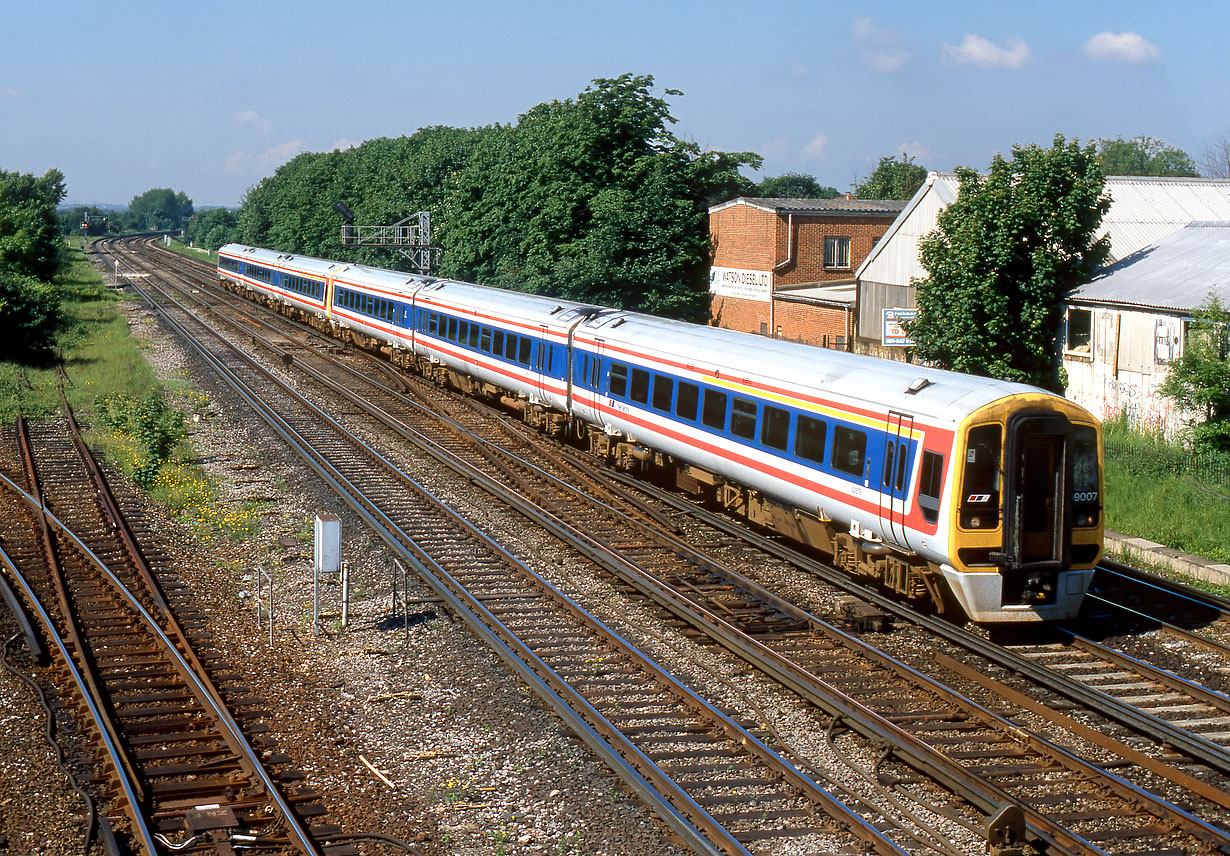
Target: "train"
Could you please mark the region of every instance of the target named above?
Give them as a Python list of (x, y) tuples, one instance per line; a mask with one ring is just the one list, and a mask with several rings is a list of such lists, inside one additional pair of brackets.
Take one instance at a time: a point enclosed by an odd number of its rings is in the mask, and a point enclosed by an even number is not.
[(511, 407), (536, 429), (581, 446), (618, 467), (655, 476), (751, 522), (825, 553), (834, 564), (928, 610), (981, 624), (1053, 621), (1076, 616), (1103, 550), (1103, 451), (1100, 421), (1079, 405), (1039, 388), (604, 307), (469, 283), (229, 243), (218, 251), (218, 276), (227, 289), (269, 305), (452, 388)]

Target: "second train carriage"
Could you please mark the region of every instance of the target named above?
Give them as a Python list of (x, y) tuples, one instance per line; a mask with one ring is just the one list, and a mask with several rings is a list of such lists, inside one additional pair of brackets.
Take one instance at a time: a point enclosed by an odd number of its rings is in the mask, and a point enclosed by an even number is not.
[(300, 310), (320, 327), (384, 349), (396, 360), (473, 392), (515, 399), (530, 424), (578, 439), (625, 468), (641, 466), (669, 474), (675, 483), (775, 531), (824, 550), (850, 572), (870, 577), (908, 597), (986, 623), (1061, 619), (1076, 614), (1102, 550), (1101, 432), (1097, 419), (1072, 402), (1033, 387), (814, 348), (747, 334), (459, 282), (229, 245), (218, 252), (221, 278)]

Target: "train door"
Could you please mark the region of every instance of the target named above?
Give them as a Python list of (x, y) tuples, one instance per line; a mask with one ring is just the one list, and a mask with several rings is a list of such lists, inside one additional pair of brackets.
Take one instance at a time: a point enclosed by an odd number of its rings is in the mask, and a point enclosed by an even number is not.
[(539, 331), (537, 339), (537, 353), (533, 368), (534, 374), (534, 385), (539, 402), (547, 402), (547, 379), (551, 370), (553, 361), (550, 355), (550, 341), (547, 335), (547, 325), (539, 325)]
[(1065, 567), (1068, 561), (1067, 513), (1065, 484), (1071, 481), (1067, 441), (1071, 428), (1066, 416), (1055, 413), (1025, 413), (1010, 419), (1007, 428), (1007, 447), (1004, 459), (1010, 470), (1004, 506), (1004, 551), (1014, 567)]
[(879, 510), (884, 532), (888, 539), (907, 549), (911, 549), (906, 536), (905, 522), (906, 504), (910, 485), (909, 472), (914, 462), (910, 444), (912, 434), (913, 418), (909, 415), (890, 411), (885, 437), (881, 476)]

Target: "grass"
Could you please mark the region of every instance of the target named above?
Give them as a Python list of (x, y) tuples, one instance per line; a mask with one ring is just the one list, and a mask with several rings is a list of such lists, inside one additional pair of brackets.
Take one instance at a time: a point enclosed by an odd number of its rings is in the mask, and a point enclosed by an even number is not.
[(1173, 465), (1176, 447), (1157, 436), (1136, 432), (1117, 422), (1109, 422), (1104, 426), (1107, 448), (1105, 460), (1106, 508), (1108, 528), (1221, 562), (1230, 562), (1230, 486), (1215, 479), (1204, 479)]
[[(137, 403), (165, 394), (174, 408), (202, 412), (208, 405), (208, 397), (184, 378), (173, 378), (164, 388), (142, 353), (147, 346), (130, 334), (123, 303), (140, 299), (108, 288), (81, 248), (80, 237), (69, 241), (69, 262), (58, 280), (66, 322), (58, 338), (69, 383), (65, 396), (84, 427), (94, 424), (87, 437), (92, 448), (130, 477), (137, 476), (148, 485), (151, 498), (166, 507), (202, 537), (221, 537), (235, 541), (247, 540), (259, 532), (259, 507), (250, 502), (238, 507), (220, 502), (217, 485), (193, 462), (196, 456), (188, 442), (180, 442), (156, 462), (149, 459), (149, 443), (135, 430), (101, 424), (99, 404), (107, 400)], [(19, 411), (32, 418), (56, 415), (61, 411), (55, 368), (33, 368), (0, 362), (0, 423), (14, 423)]]

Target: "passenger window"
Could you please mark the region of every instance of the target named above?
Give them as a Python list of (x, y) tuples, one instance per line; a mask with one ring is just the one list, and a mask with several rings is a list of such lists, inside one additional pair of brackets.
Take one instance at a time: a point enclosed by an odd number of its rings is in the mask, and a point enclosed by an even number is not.
[(837, 470), (856, 476), (862, 476), (864, 472), (864, 465), (866, 453), (866, 441), (867, 437), (864, 432), (844, 426), (839, 425), (834, 428), (834, 440), (831, 461), (832, 466)]
[(467, 339), (468, 345), (472, 348), (478, 348), (480, 339), (481, 325), (471, 322), (469, 326), (469, 331)]
[(465, 320), (458, 320), (458, 330), (457, 343), (465, 345), (469, 336), (470, 326), (469, 322)]
[(702, 414), (702, 425), (720, 431), (726, 430), (726, 415), (727, 397), (726, 393), (711, 389), (705, 389)]
[(650, 376), (649, 372), (639, 368), (633, 368), (631, 376), (631, 391), (630, 396), (633, 401), (644, 404), (648, 403), (649, 396)]
[(493, 342), (491, 350), (494, 355), (499, 356), (503, 355), (504, 349), (505, 335), (503, 331), (498, 329), (493, 332)]
[(799, 415), (797, 425), (794, 452), (797, 457), (816, 463), (823, 463), (826, 443), (827, 426), (825, 422), (809, 416)]
[(676, 415), (689, 421), (696, 421), (699, 402), (699, 389), (697, 385), (686, 382), (679, 382), (675, 408)]
[(627, 392), (627, 366), (619, 363), (612, 363), (610, 371), (609, 388), (608, 392), (610, 396), (624, 398)]
[(516, 359), (519, 338), (516, 334), (510, 333), (506, 336), (504, 354), (507, 359), (511, 361)]
[(532, 342), (529, 337), (519, 337), (517, 357), (517, 361), (524, 366), (530, 366), (531, 362), (531, 348)]
[(789, 412), (783, 409), (765, 405), (761, 430), (761, 441), (764, 446), (784, 452), (788, 449), (790, 418)]
[(999, 526), (1000, 504), (1002, 436), (1000, 425), (986, 425), (973, 428), (968, 433), (964, 468), (961, 489), (960, 526), (966, 529), (994, 529)]
[(943, 456), (929, 451), (924, 451), (922, 457), (922, 463), (919, 481), (918, 498), (918, 503), (924, 519), (930, 523), (935, 523), (938, 519), (940, 500), (942, 492), (944, 472), (943, 468), (944, 460)]
[(663, 412), (669, 413), (673, 396), (673, 392), (674, 384), (673, 379), (660, 375), (655, 375), (653, 382), (653, 396), (652, 403), (654, 408)]
[(479, 347), (484, 352), (491, 352), (492, 342), (492, 333), (491, 329), (487, 327), (481, 328)]
[(757, 407), (755, 401), (734, 397), (732, 405), (730, 430), (732, 434), (741, 438), (751, 440), (755, 438)]
[(457, 319), (451, 317), (447, 319), (447, 334), (446, 338), (451, 341), (456, 341), (457, 337)]

